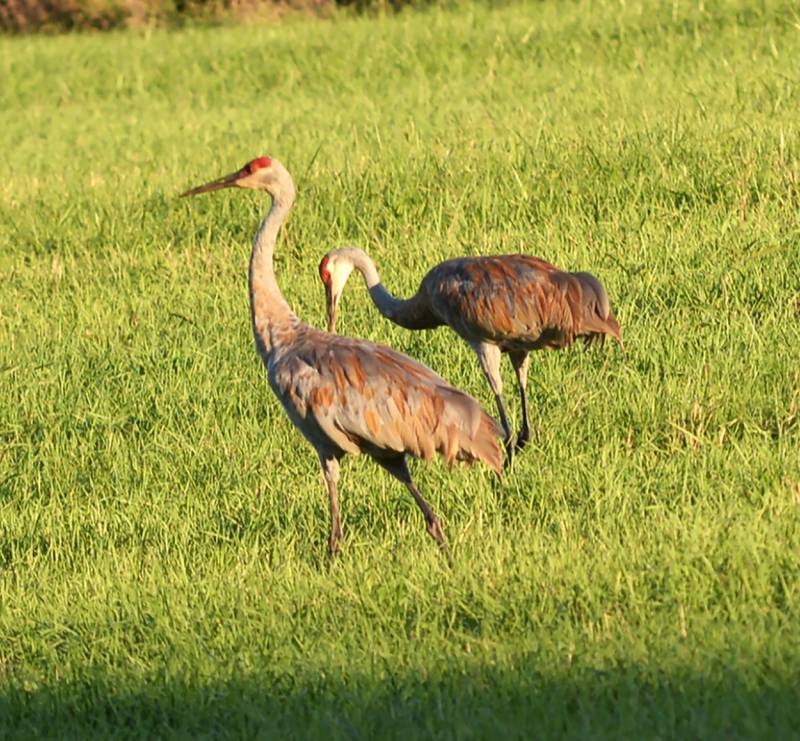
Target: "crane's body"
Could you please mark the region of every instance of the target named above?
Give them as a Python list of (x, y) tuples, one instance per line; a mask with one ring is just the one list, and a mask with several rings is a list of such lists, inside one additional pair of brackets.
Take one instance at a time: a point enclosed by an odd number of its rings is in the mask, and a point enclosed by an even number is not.
[(568, 273), (539, 258), (523, 255), (511, 255), (455, 258), (438, 264), (425, 275), (416, 294), (408, 299), (400, 299), (391, 295), (382, 284), (372, 260), (359, 248), (344, 248), (327, 253), (320, 264), (320, 275), (326, 287), (330, 330), (335, 328), (337, 306), (345, 284), (353, 268), (362, 273), (374, 304), (385, 317), (407, 329), (426, 329), (447, 325), (473, 347), (495, 396), (510, 458), (513, 449), (511, 431), (502, 397), (500, 366), (501, 353), (508, 354), (516, 373), (521, 395), (523, 422), (516, 444), (519, 449), (530, 439), (526, 386), (530, 351), (544, 348), (559, 349), (570, 346), (577, 338), (583, 338), (586, 345), (609, 334), (621, 343), (620, 327), (611, 311), (605, 289), (592, 274), (580, 272)]
[(297, 329), (291, 341), (291, 352), (279, 350), (264, 358), (270, 384), (291, 419), (314, 447), (336, 456), (366, 452), (383, 465), (391, 465), (393, 460), (405, 454), (430, 460), (438, 451), (448, 462), (485, 460), (500, 471), (499, 448), (494, 438), (499, 431), (495, 423), (471, 397), (451, 387), (433, 371), (408, 357), (377, 344), (339, 336), (306, 325)]
[(188, 196), (228, 187), (238, 187), (265, 190), (272, 196), (272, 206), (254, 238), (249, 271), (251, 318), (256, 348), (266, 369), (269, 383), (293, 423), (316, 449), (328, 489), (331, 512), (330, 552), (337, 552), (342, 537), (337, 488), (340, 459), (346, 454), (366, 453), (407, 486), (425, 516), (428, 531), (446, 552), (446, 546), (440, 522), (414, 485), (406, 464), (406, 455), (429, 459), (439, 452), (449, 461), (482, 461), (499, 473), (502, 467), (498, 425), (473, 398), (453, 388), (431, 370), (404, 355), (373, 343), (339, 336), (313, 328), (294, 315), (280, 291), (273, 271), (273, 250), (279, 229), (294, 201), (294, 188), (290, 175), (280, 163), (265, 157), (254, 160), (235, 173), (184, 193)]

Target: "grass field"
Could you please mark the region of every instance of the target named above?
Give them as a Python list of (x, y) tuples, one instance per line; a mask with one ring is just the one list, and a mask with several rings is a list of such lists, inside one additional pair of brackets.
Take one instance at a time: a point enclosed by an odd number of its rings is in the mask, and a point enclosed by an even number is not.
[[(613, 2), (609, 0), (404, 13), (390, 18), (285, 21), (281, 25), (0, 41), (0, 737), (185, 735), (362, 738), (574, 737), (787, 738), (800, 736), (800, 118), (800, 15), (792, 2)], [(457, 561), (451, 572), (439, 556), (410, 497), (366, 458), (346, 459), (341, 485), (345, 541), (340, 560), (327, 562), (327, 503), (315, 455), (287, 420), (267, 385), (250, 337), (245, 277), (251, 237), (267, 201), (244, 191), (181, 202), (176, 194), (263, 154), (279, 157), (294, 175), (300, 197), (277, 250), (277, 275), (296, 313), (321, 327), (325, 305), (315, 266), (325, 250), (351, 241), (369, 249), (395, 293), (411, 294), (427, 267), (447, 256), (525, 250), (571, 269), (592, 269), (606, 284), (625, 334), (626, 350), (536, 354), (530, 371), (535, 440), (500, 484), (485, 470), (416, 464), (416, 480), (442, 518)], [(412, 354), (495, 409), (470, 349), (447, 331), (408, 333), (379, 318), (355, 280), (342, 303), (341, 332), (375, 339)], [(519, 415), (509, 366), (505, 368), (510, 406)]]

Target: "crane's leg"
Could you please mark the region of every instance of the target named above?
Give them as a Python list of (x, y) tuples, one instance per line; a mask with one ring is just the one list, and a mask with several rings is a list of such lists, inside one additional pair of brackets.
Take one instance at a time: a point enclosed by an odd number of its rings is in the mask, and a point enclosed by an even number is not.
[(424, 516), (428, 533), (437, 543), (451, 566), (453, 565), (452, 556), (445, 540), (441, 523), (427, 502), (414, 484), (407, 466), (405, 456), (388, 460), (377, 460), (380, 464), (391, 474), (404, 484), (411, 494)]
[(472, 345), (477, 355), (483, 371), (495, 396), (500, 422), (504, 432), (506, 455), (506, 467), (510, 465), (513, 457), (514, 448), (512, 440), (512, 433), (502, 396), (503, 385), (500, 370), (501, 352), (499, 347), (486, 343)]
[(338, 554), (340, 542), (343, 538), (341, 526), (337, 486), (340, 471), (339, 458), (329, 453), (320, 453), (320, 461), (324, 478), (328, 489), (331, 519), (331, 529), (329, 541), (329, 554), (333, 556)]
[(515, 446), (517, 450), (521, 450), (529, 441), (531, 437), (529, 422), (526, 392), (527, 379), (530, 357), (527, 352), (520, 352), (518, 353), (510, 353), (510, 360), (515, 370), (520, 392), (522, 411), (522, 425)]

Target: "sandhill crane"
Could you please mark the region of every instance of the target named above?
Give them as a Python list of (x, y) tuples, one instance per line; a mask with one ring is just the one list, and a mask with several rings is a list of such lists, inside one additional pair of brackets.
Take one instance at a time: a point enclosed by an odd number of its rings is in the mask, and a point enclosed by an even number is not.
[[(319, 263), (319, 273), (326, 290), (329, 331), (335, 331), (337, 307), (345, 285), (354, 268), (361, 272), (373, 302), (383, 316), (406, 329), (426, 329), (446, 325), (468, 342), (475, 352), (495, 398), (505, 438), (508, 464), (515, 448), (521, 450), (531, 437), (526, 396), (529, 351), (543, 348), (561, 349), (572, 344), (577, 337), (583, 337), (587, 348), (595, 339), (611, 335), (622, 345), (620, 327), (611, 311), (606, 291), (596, 277), (586, 272), (567, 273), (540, 258), (518, 255), (455, 258), (438, 264), (425, 275), (415, 295), (407, 299), (400, 299), (390, 294), (380, 281), (374, 261), (360, 248), (349, 247), (330, 251)], [(500, 370), (501, 353), (508, 354), (515, 371), (520, 391), (522, 411), (522, 425), (515, 445), (503, 400)]]
[(296, 190), (289, 172), (275, 159), (260, 156), (233, 173), (182, 193), (185, 197), (231, 187), (266, 191), (271, 197), (271, 207), (254, 236), (249, 269), (250, 313), (256, 348), (266, 369), (269, 383), (293, 423), (317, 451), (329, 497), (331, 521), (329, 551), (336, 555), (342, 536), (337, 488), (340, 459), (347, 453), (365, 453), (406, 486), (424, 515), (428, 532), (450, 559), (439, 519), (413, 483), (406, 461), (408, 455), (430, 460), (438, 450), (447, 460), (482, 461), (499, 474), (502, 468), (502, 453), (498, 441), (502, 430), (471, 396), (453, 388), (427, 367), (400, 353), (370, 342), (338, 336), (307, 325), (294, 315), (278, 287), (273, 268), (273, 251), (280, 226), (293, 205)]

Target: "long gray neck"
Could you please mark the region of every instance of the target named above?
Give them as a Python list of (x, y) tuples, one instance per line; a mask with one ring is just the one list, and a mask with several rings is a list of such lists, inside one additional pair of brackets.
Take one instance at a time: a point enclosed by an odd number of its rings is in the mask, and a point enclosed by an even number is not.
[(410, 329), (420, 329), (440, 326), (442, 322), (432, 313), (425, 293), (421, 289), (413, 296), (407, 299), (401, 299), (391, 294), (381, 282), (374, 264), (370, 257), (362, 250), (355, 248), (350, 255), (353, 266), (361, 272), (373, 302), (383, 316), (402, 327)]
[(249, 282), (252, 326), (257, 349), (265, 363), (275, 348), (289, 340), (298, 321), (282, 294), (275, 278), (273, 263), (273, 252), (280, 227), (293, 204), (293, 189), (289, 189), (286, 193), (274, 196), (270, 210), (255, 235), (250, 259)]
[(354, 266), (362, 275), (373, 302), (383, 316), (396, 323), (401, 324), (405, 306), (407, 302), (391, 294), (381, 282), (375, 264), (367, 254), (359, 249), (355, 249), (351, 258)]

